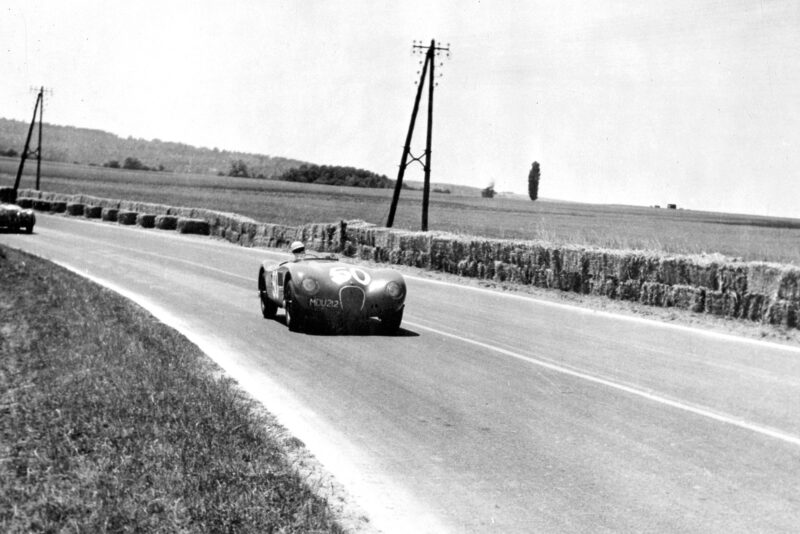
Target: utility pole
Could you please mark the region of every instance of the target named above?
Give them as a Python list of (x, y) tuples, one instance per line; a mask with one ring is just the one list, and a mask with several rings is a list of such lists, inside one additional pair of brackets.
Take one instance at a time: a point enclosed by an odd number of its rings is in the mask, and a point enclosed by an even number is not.
[[(40, 189), (41, 164), (42, 150), (42, 137), (43, 115), (45, 87), (40, 87), (34, 108), (32, 119), (21, 156), (20, 164), (18, 169), (14, 186), (14, 197), (19, 187), (23, 171), (25, 162), (29, 155), (37, 155), (36, 191)], [(30, 150), (30, 143), (36, 120), (37, 111), (39, 115), (38, 144), (36, 150)]]
[[(436, 58), (443, 52), (449, 57), (449, 44), (445, 47), (437, 46), (435, 40), (431, 40), (430, 45), (423, 45), (420, 40), (419, 45), (415, 40), (411, 48), (414, 53), (425, 53), (425, 59), (421, 72), (411, 118), (402, 155), (391, 206), (386, 226), (390, 228), (393, 224), (406, 167), (415, 161), (423, 165), (425, 175), (423, 193), (422, 220), (421, 229), (426, 232), (428, 228), (428, 210), (430, 187), (431, 153), (432, 135), (433, 104), (434, 88), (436, 84), (434, 70)], [(422, 156), (416, 157), (411, 154), (410, 147), (422, 92), (426, 79), (426, 73), (430, 71), (428, 83), (428, 115), (426, 149), (424, 154), (425, 162), (421, 161)]]

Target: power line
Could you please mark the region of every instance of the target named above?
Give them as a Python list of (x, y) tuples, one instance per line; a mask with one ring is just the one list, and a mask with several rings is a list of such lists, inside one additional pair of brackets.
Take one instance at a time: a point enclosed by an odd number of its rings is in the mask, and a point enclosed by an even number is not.
[[(390, 228), (393, 224), (406, 167), (415, 161), (422, 164), (425, 174), (423, 192), (422, 221), (421, 226), (422, 231), (428, 231), (428, 209), (430, 189), (432, 130), (434, 87), (438, 85), (435, 81), (435, 68), (436, 58), (443, 53), (449, 58), (450, 52), (449, 43), (445, 46), (437, 46), (435, 40), (431, 40), (430, 45), (425, 45), (420, 41), (414, 41), (412, 45), (412, 53), (425, 53), (425, 59), (420, 72), (420, 78), (402, 156), (390, 210), (386, 226)], [(430, 71), (428, 82), (428, 117), (426, 143), (426, 149), (422, 156), (414, 157), (410, 151), (410, 147), (422, 92), (428, 71)], [(424, 155), (424, 164), (421, 160)], [(411, 155), (411, 161), (407, 160)], [(440, 66), (444, 65), (440, 61)]]
[[(52, 95), (52, 90), (42, 87), (38, 88), (38, 92), (32, 118), (21, 157), (14, 186), (14, 195), (16, 198), (16, 193), (19, 187), (26, 159), (30, 156), (36, 155), (37, 159), (36, 184), (36, 190), (40, 189), (41, 164), (42, 150), (42, 132), (43, 122), (44, 94)], [(36, 121), (37, 111), (39, 115), (39, 123), (37, 148), (33, 151), (30, 147), (30, 143)], [(31, 87), (31, 91), (36, 91), (36, 88)]]

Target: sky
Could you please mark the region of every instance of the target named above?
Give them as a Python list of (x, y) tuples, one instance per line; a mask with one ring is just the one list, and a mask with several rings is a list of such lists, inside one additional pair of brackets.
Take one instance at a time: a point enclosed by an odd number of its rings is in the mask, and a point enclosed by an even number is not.
[[(30, 122), (37, 86), (47, 87), (45, 122), (105, 130), (120, 135), (294, 158), (320, 164), (356, 166), (396, 178), (413, 104), (421, 57), (412, 54), (413, 40), (449, 44), (452, 55), (437, 62), (431, 162), (433, 181), (525, 193), (532, 161), (541, 163), (540, 197), (580, 202), (663, 206), (671, 202), (688, 209), (800, 217), (800, 3), (795, 0), (671, 0), (667, 2), (624, 0), (420, 0), (389, 1), (371, 0), (138, 0), (0, 0), (0, 116)], [(415, 156), (425, 152), (425, 98), (411, 147)], [(422, 167), (414, 163), (406, 173), (407, 179), (422, 180)]]

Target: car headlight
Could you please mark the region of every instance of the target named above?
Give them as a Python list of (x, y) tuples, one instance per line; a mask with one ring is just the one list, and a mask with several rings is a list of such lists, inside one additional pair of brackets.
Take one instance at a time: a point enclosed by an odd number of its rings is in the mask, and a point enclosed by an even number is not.
[(403, 295), (403, 289), (401, 285), (394, 281), (392, 281), (385, 285), (385, 293), (392, 298), (397, 299), (401, 298)]
[(302, 280), (301, 285), (304, 291), (311, 295), (316, 294), (319, 289), (319, 285), (315, 279), (307, 277)]

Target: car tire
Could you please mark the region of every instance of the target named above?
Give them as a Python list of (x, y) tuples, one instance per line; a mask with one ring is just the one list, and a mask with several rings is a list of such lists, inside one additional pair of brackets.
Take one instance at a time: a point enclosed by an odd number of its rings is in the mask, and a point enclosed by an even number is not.
[(25, 227), (25, 233), (28, 234), (32, 234), (33, 232), (33, 225), (30, 225)]
[(302, 312), (294, 299), (291, 284), (287, 282), (284, 291), (284, 305), (286, 326), (293, 332), (298, 332), (302, 331), (304, 318)]
[(262, 316), (267, 319), (272, 319), (276, 317), (278, 306), (269, 297), (266, 288), (266, 283), (264, 279), (264, 272), (263, 268), (259, 273), (258, 285), (260, 305), (261, 306)]
[(381, 316), (381, 331), (387, 334), (396, 334), (399, 330), (403, 319), (404, 307), (399, 310), (387, 313)]

